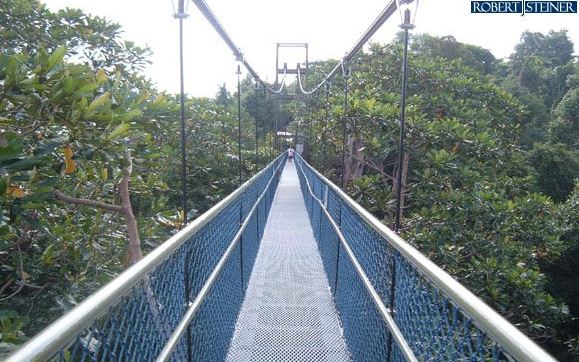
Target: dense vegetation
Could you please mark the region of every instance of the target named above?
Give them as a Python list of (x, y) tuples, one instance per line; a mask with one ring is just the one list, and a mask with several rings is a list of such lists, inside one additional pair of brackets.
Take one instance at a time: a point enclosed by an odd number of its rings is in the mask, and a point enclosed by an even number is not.
[[(348, 193), (387, 224), (392, 224), (395, 203), (396, 175), (400, 171), (405, 181), (403, 236), (526, 333), (562, 360), (579, 359), (579, 286), (576, 281), (579, 271), (574, 265), (578, 253), (579, 187), (575, 186), (579, 175), (579, 129), (578, 64), (573, 62), (573, 46), (564, 31), (546, 34), (524, 33), (512, 56), (506, 61), (497, 60), (488, 50), (460, 43), (451, 37), (414, 36), (411, 44), (406, 149), (402, 170), (397, 169), (401, 44), (375, 45), (351, 64), (352, 73), (346, 118), (347, 132), (345, 175)], [(333, 86), (327, 103), (323, 99), (310, 99), (307, 107), (295, 111), (293, 128), (307, 139), (310, 160), (338, 180), (342, 176), (341, 157), (344, 83), (341, 79)], [(329, 66), (326, 62), (315, 65), (320, 70), (307, 81), (313, 85)]]
[[(488, 50), (458, 42), (451, 37), (415, 36), (411, 48), (406, 167), (396, 169), (401, 47), (399, 42), (373, 46), (353, 63), (348, 104), (346, 186), (351, 195), (387, 224), (392, 222), (396, 173), (402, 171), (405, 181), (403, 236), (561, 360), (579, 359), (579, 273), (574, 263), (579, 255), (579, 74), (572, 56), (573, 46), (564, 31), (545, 34), (525, 32), (511, 57), (505, 61), (496, 59)], [(183, 221), (180, 203), (179, 111), (175, 96), (161, 93), (141, 74), (150, 52), (122, 39), (120, 26), (73, 9), (52, 13), (34, 0), (5, 0), (0, 3), (0, 341), (6, 351), (24, 341), (175, 232)], [(237, 137), (235, 98), (222, 86), (214, 98), (187, 99), (189, 220), (197, 216), (237, 186)], [(285, 105), (277, 114), (280, 129), (288, 127), (306, 141), (306, 158), (333, 178), (341, 177), (341, 132), (343, 115), (343, 79), (336, 79), (327, 100), (324, 95)], [(242, 81), (244, 175), (251, 175), (272, 157), (274, 101), (248, 79)], [(315, 84), (334, 61), (315, 63), (305, 83)], [(257, 135), (259, 154), (255, 153)]]
[[(77, 10), (68, 10), (52, 13), (36, 1), (11, 0), (0, 3), (0, 318), (0, 341), (5, 350), (22, 342), (115, 276), (127, 266), (179, 229), (183, 219), (180, 195), (179, 108), (174, 96), (158, 92), (142, 74), (149, 50), (138, 48), (120, 37), (120, 27), (101, 18), (88, 16)], [(236, 106), (230, 94), (223, 88), (216, 99), (187, 99), (189, 219), (193, 219), (237, 187), (237, 145)], [(254, 151), (253, 123), (244, 115), (245, 176), (251, 174), (268, 160), (265, 134), (272, 129), (259, 127), (263, 152), (257, 160)], [(262, 92), (251, 96), (266, 109), (271, 107)], [(137, 237), (127, 241), (135, 224), (138, 231)], [(128, 215), (124, 207), (128, 199), (131, 203)], [(254, 89), (250, 82), (244, 82), (246, 88)]]

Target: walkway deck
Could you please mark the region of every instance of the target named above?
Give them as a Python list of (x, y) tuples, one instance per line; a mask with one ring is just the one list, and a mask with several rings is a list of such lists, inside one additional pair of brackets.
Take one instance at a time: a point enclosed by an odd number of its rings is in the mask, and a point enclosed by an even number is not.
[(251, 276), (245, 299), (237, 321), (236, 330), (226, 358), (230, 361), (350, 361), (349, 353), (341, 329), (338, 315), (330, 293), (328, 282), (316, 244), (299, 185), (299, 181), (294, 163), (287, 163), (282, 175)]

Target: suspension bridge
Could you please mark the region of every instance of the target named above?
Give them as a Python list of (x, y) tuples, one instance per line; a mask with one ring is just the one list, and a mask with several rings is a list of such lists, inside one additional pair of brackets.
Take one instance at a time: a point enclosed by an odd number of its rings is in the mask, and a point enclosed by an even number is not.
[[(463, 286), (367, 211), (297, 154), (293, 162), (283, 153), (228, 196), (102, 288), (41, 332), (7, 358), (9, 362), (39, 361), (408, 361), (555, 361), (550, 355)], [(401, 4), (413, 1), (391, 1), (345, 57), (311, 91), (303, 88), (300, 65), (295, 70), (301, 92), (309, 96), (324, 87), (340, 70), (346, 82), (344, 109), (347, 105), (349, 61)], [(274, 94), (279, 94), (285, 86), (286, 67), (282, 82), (272, 89), (259, 77), (203, 0), (193, 1), (256, 81)], [(400, 155), (403, 148), (405, 74), (403, 84)], [(182, 0), (179, 5), (180, 37), (183, 42), (182, 21), (186, 16)], [(408, 11), (404, 16), (406, 53), (410, 17)], [(241, 114), (238, 88), (238, 119)], [(241, 181), (241, 139), (239, 157)], [(181, 100), (183, 119), (184, 95)]]
[(61, 361), (319, 361), (486, 361), (490, 360), (549, 361), (554, 359), (450, 276), (376, 219), (298, 155), (295, 162), (288, 162), (283, 154), (230, 195), (67, 314), (48, 327), (7, 359), (11, 362), (52, 360)]

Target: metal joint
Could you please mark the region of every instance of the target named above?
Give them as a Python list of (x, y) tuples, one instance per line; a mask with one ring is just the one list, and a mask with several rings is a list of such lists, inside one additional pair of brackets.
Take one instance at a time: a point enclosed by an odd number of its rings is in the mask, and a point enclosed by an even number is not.
[(342, 74), (345, 79), (348, 79), (351, 75), (351, 68), (348, 66), (347, 62), (343, 61), (342, 62)]

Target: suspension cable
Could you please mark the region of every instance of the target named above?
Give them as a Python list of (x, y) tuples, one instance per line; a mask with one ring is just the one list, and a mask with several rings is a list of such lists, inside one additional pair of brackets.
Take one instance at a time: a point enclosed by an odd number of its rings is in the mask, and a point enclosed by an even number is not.
[(301, 68), (298, 63), (297, 70), (297, 76), (299, 87), (302, 93), (306, 95), (310, 95), (314, 93), (322, 86), (328, 81), (327, 77), (321, 82), (311, 90), (305, 90), (302, 83), (301, 74)]
[(229, 47), (232, 51), (236, 59), (243, 64), (247, 71), (251, 74), (255, 81), (261, 84), (271, 92), (276, 94), (281, 92), (286, 83), (282, 81), (282, 87), (278, 90), (271, 88), (257, 73), (244, 57), (240, 49), (233, 41), (215, 15), (204, 0), (192, 0), (197, 7)]
[[(298, 66), (298, 79), (302, 92), (306, 94), (311, 94), (317, 91), (327, 82), (334, 77), (343, 66), (344, 63), (348, 63), (355, 55), (378, 30), (392, 14), (396, 12), (397, 7), (396, 0), (391, 0), (370, 26), (355, 44), (336, 65), (324, 78), (319, 84), (309, 91), (305, 91), (301, 85), (300, 70)], [(244, 57), (240, 49), (235, 44), (215, 15), (204, 0), (192, 0), (205, 17), (229, 47), (238, 61), (242, 63), (255, 80), (267, 88), (270, 92), (278, 94), (283, 90), (285, 83), (284, 81), (279, 90), (272, 89), (266, 82), (261, 79), (257, 73), (251, 66)]]
[(300, 86), (300, 90), (305, 94), (312, 94), (319, 90), (322, 86), (333, 78), (343, 68), (345, 64), (351, 61), (355, 55), (365, 44), (380, 28), (385, 22), (397, 9), (396, 0), (391, 0), (366, 31), (356, 43), (324, 78), (319, 84), (309, 91), (304, 90), (301, 83), (300, 75), (300, 69), (299, 65), (297, 70), (298, 74), (298, 82)]
[(277, 90), (273, 89), (266, 84), (265, 87), (268, 90), (272, 93), (275, 94), (280, 94), (285, 87), (286, 83), (287, 69), (287, 67), (284, 67), (284, 71), (282, 81), (280, 84), (280, 88)]

